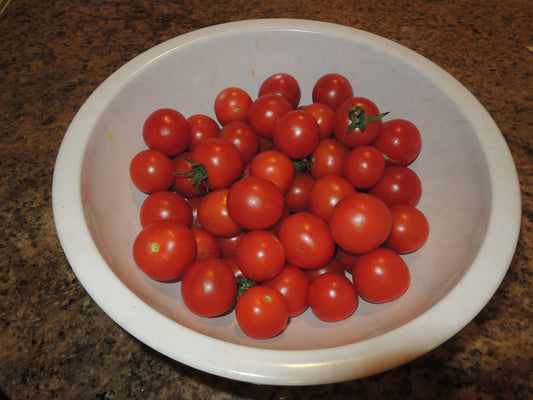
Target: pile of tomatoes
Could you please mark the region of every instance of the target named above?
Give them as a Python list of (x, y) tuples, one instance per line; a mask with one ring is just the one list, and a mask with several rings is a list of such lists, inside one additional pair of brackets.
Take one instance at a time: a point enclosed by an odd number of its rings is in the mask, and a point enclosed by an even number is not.
[(239, 326), (246, 335), (257, 339), (275, 337), (286, 328), (291, 318), (310, 308), (316, 317), (329, 323), (346, 319), (355, 312), (360, 298), (373, 303), (391, 302), (402, 296), (410, 285), (410, 271), (401, 255), (416, 251), (426, 242), (429, 232), (428, 220), (416, 206), (421, 196), (421, 181), (409, 166), (421, 151), (421, 136), (415, 124), (403, 119), (383, 120), (386, 115), (368, 98), (355, 96), (350, 82), (343, 75), (332, 73), (319, 77), (312, 89), (312, 104), (300, 105), (301, 89), (293, 75), (279, 73), (264, 79), (255, 98), (239, 87), (227, 87), (214, 98), (213, 118), (204, 113), (186, 117), (176, 110), (168, 108), (155, 110), (144, 122), (143, 138), (148, 148), (135, 155), (130, 164), (130, 176), (136, 187), (149, 195), (140, 208), (141, 229), (133, 244), (133, 256), (138, 267), (154, 280), (169, 282), (181, 281), (181, 295), (185, 304), (192, 313), (202, 317), (215, 317), (234, 311)]

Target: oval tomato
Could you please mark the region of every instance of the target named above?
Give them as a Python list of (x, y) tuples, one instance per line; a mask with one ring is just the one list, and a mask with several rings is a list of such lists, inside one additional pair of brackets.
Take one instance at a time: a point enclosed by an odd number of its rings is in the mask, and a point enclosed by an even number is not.
[(285, 298), (287, 302), (289, 310), (289, 317), (294, 317), (304, 312), (308, 307), (308, 294), (309, 280), (304, 271), (287, 263), (284, 267), (281, 272), (272, 279), (263, 283), (264, 285), (269, 286), (279, 291)]
[(248, 117), (248, 110), (252, 101), (251, 96), (244, 90), (237, 87), (229, 87), (222, 90), (216, 97), (214, 103), (214, 109), (217, 120), (223, 126), (232, 121), (247, 121)]
[(174, 182), (174, 166), (171, 159), (165, 154), (157, 150), (148, 149), (141, 151), (135, 155), (131, 161), (129, 170), (131, 179), (136, 187), (143, 192), (147, 193), (151, 193), (168, 190)]
[(386, 204), (377, 197), (364, 193), (355, 193), (340, 200), (334, 208), (331, 215), (329, 222), (331, 233), (336, 243), (348, 252), (359, 254), (368, 252), (376, 248), (385, 242), (391, 231), (392, 227), (392, 219), (390, 211)]
[(163, 108), (155, 111), (148, 116), (143, 126), (143, 138), (147, 146), (151, 149), (160, 151), (171, 157), (183, 152), (188, 148), (191, 141), (191, 129), (185, 117), (178, 111), (168, 108)]
[(248, 233), (243, 237), (238, 246), (236, 255), (239, 268), (246, 278), (256, 281), (265, 281), (274, 278), (283, 268), (285, 264), (285, 249), (275, 235), (268, 231), (256, 230)]
[(343, 75), (336, 73), (332, 73), (321, 76), (313, 86), (312, 95), (313, 102), (326, 104), (334, 110), (335, 110), (345, 101), (353, 96), (353, 89), (348, 79)]
[(392, 166), (404, 166), (409, 164), (416, 159), (421, 150), (421, 136), (419, 130), (412, 122), (402, 119), (393, 119), (383, 123), (381, 130), (373, 145), (383, 153), (387, 155), (387, 165)]
[(372, 146), (362, 145), (354, 148), (347, 154), (344, 164), (344, 175), (351, 184), (358, 189), (367, 189), (377, 184), (384, 174), (386, 166), (385, 158), (379, 150)]
[(194, 260), (197, 254), (196, 242), (194, 236), (189, 228), (182, 224), (171, 221), (160, 221), (152, 224), (143, 229), (136, 237), (133, 244), (133, 257), (138, 267), (147, 275), (153, 279), (160, 281), (169, 281), (174, 280), (181, 276)]
[(258, 97), (268, 94), (274, 94), (283, 97), (290, 104), (293, 109), (297, 107), (301, 96), (301, 89), (296, 79), (292, 75), (285, 73), (279, 73), (272, 75), (265, 79), (259, 88)]
[(311, 154), (319, 142), (320, 136), (320, 128), (316, 120), (313, 115), (304, 110), (294, 110), (285, 114), (279, 118), (272, 131), (272, 136), (274, 143), (278, 149), (292, 159), (301, 159)]
[(377, 303), (386, 303), (397, 299), (403, 295), (409, 287), (410, 281), (410, 273), (407, 265), (400, 255), (390, 249), (382, 248), (378, 248), (370, 252), (362, 255), (355, 262), (352, 273), (352, 278), (357, 291), (360, 296), (368, 302)]
[(228, 265), (218, 258), (209, 257), (197, 260), (188, 267), (181, 281), (181, 292), (182, 298), (188, 309), (196, 315), (203, 317), (214, 317), (222, 314), (228, 311), (234, 304), (237, 292), (237, 286), (236, 279), (233, 272)]
[(390, 207), (399, 204), (405, 204), (415, 206), (420, 200), (422, 192), (422, 186), (419, 178), (415, 171), (407, 167), (400, 166), (398, 167), (387, 167), (381, 180), (375, 185), (369, 189), (369, 193), (381, 199)]
[(421, 248), (427, 240), (429, 235), (429, 225), (427, 219), (422, 211), (412, 206), (406, 205), (397, 205), (390, 208), (392, 219), (392, 229), (390, 234), (385, 243), (387, 247), (401, 254), (410, 253), (415, 251)]
[(167, 191), (160, 192), (156, 192), (148, 196), (143, 202), (141, 206), (139, 215), (141, 225), (143, 228), (157, 221), (168, 220), (181, 223), (187, 226), (191, 225), (193, 217), (189, 204), (183, 197), (175, 193)]
[(334, 273), (326, 273), (317, 277), (310, 283), (308, 295), (309, 301), (309, 305), (315, 316), (326, 322), (336, 322), (346, 319), (354, 313), (358, 305), (358, 299), (356, 289), (350, 280), (343, 275)]

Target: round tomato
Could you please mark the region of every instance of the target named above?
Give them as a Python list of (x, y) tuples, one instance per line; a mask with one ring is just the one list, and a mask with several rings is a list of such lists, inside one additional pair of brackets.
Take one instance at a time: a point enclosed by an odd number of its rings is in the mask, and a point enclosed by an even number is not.
[(251, 127), (247, 121), (232, 121), (224, 126), (219, 133), (219, 137), (233, 143), (241, 153), (243, 160), (245, 164), (249, 163), (254, 156), (259, 152), (260, 146), (260, 142), (259, 137), (255, 131)]
[(218, 258), (203, 258), (192, 263), (185, 273), (181, 281), (181, 294), (184, 302), (188, 309), (196, 315), (203, 317), (214, 317), (222, 314), (228, 311), (234, 304), (237, 292), (237, 286), (236, 279), (232, 270), (225, 262)]
[(358, 294), (366, 301), (374, 303), (386, 303), (397, 299), (403, 295), (409, 287), (410, 281), (410, 273), (407, 265), (400, 255), (390, 249), (382, 248), (378, 248), (370, 252), (362, 255), (355, 262), (352, 273), (352, 278)]
[(190, 152), (184, 152), (172, 159), (174, 166), (174, 181), (172, 185), (173, 190), (184, 197), (189, 198), (200, 196), (206, 193), (206, 186), (200, 182), (196, 184), (192, 182), (193, 177), (191, 171), (195, 170), (191, 163), (192, 153)]
[(202, 141), (208, 138), (217, 137), (219, 134), (220, 128), (218, 124), (215, 120), (208, 116), (203, 114), (195, 114), (186, 119), (191, 129), (191, 141), (188, 150), (191, 151)]
[(343, 275), (335, 273), (326, 273), (317, 277), (310, 283), (308, 295), (310, 307), (316, 317), (326, 322), (336, 322), (346, 319), (354, 313), (358, 305), (358, 298), (356, 290), (351, 281)]
[(241, 179), (234, 183), (228, 192), (227, 207), (232, 218), (236, 223), (244, 229), (253, 230), (263, 230), (272, 227), (279, 219), (283, 213), (284, 205), (284, 195), (276, 184), (264, 178), (248, 176)]
[(218, 237), (232, 237), (241, 232), (240, 226), (235, 222), (228, 211), (227, 198), (229, 189), (219, 189), (208, 193), (203, 197), (198, 207), (197, 216), (199, 222), (202, 227), (209, 232)]
[(218, 259), (221, 255), (221, 250), (220, 245), (216, 237), (212, 234), (202, 228), (193, 228), (191, 230), (195, 238), (197, 245), (197, 259), (208, 258), (214, 257)]
[(306, 275), (309, 281), (313, 280), (320, 275), (327, 273), (336, 273), (345, 276), (345, 271), (344, 267), (341, 263), (337, 257), (332, 257), (332, 259), (324, 266), (320, 268), (311, 270), (305, 270), (303, 271)]
[(298, 212), (309, 211), (309, 206), (310, 190), (316, 180), (309, 174), (305, 172), (296, 172), (294, 176), (293, 182), (287, 193), (285, 195), (285, 201), (290, 212), (294, 213)]
[(190, 208), (192, 215), (192, 219), (191, 228), (201, 228), (201, 225), (198, 220), (198, 209), (199, 205), (203, 198), (204, 197), (190, 197), (192, 198), (187, 198), (187, 202)]
[(417, 174), (412, 169), (402, 166), (397, 167), (387, 167), (381, 180), (375, 185), (369, 189), (369, 193), (381, 199), (390, 207), (399, 204), (405, 204), (415, 206), (420, 200), (422, 192), (422, 187), (421, 182)]
[(309, 198), (309, 207), (311, 212), (325, 221), (328, 222), (334, 207), (342, 199), (356, 192), (356, 190), (350, 182), (344, 178), (336, 175), (326, 175), (316, 180), (311, 188)]
[(183, 115), (177, 111), (169, 108), (163, 108), (155, 111), (148, 116), (143, 126), (143, 138), (147, 146), (151, 149), (160, 151), (171, 157), (183, 152), (188, 148), (191, 141), (191, 130), (187, 121)]
[(265, 285), (258, 285), (250, 288), (243, 293), (239, 298), (236, 305), (235, 313), (238, 324), (241, 329), (247, 336), (257, 339), (265, 339), (274, 337), (281, 333), (287, 325), (289, 317), (288, 305), (283, 295), (277, 290)]
[(279, 291), (285, 298), (287, 302), (289, 310), (289, 317), (294, 317), (304, 312), (308, 307), (308, 294), (309, 280), (303, 270), (287, 263), (280, 273), (272, 279), (264, 283), (264, 285), (269, 286)]
[(160, 221), (152, 224), (143, 229), (135, 238), (133, 246), (133, 257), (138, 267), (151, 278), (160, 281), (169, 281), (174, 280), (181, 276), (184, 272), (194, 260), (197, 254), (196, 242), (193, 234), (189, 228), (183, 224), (171, 221)]
[(317, 103), (313, 103), (303, 108), (308, 112), (312, 114), (316, 119), (320, 129), (320, 138), (324, 139), (330, 137), (333, 133), (333, 119), (335, 113), (331, 107), (325, 104)]
[(421, 248), (427, 240), (429, 233), (429, 225), (427, 219), (422, 211), (412, 206), (406, 205), (397, 205), (390, 208), (392, 219), (392, 229), (390, 234), (385, 243), (387, 247), (401, 254), (410, 253), (415, 251)]
[(246, 232), (241, 232), (236, 235), (229, 237), (221, 237), (217, 238), (219, 243), (221, 253), (221, 257), (224, 258), (237, 255), (236, 254), (239, 243), (246, 234)]
[(244, 169), (244, 162), (240, 151), (234, 144), (224, 139), (218, 137), (207, 139), (198, 144), (192, 153), (193, 169), (190, 173), (193, 177), (191, 181), (196, 184), (205, 183), (208, 188), (212, 190), (220, 189), (229, 187), (241, 176)]
[(272, 139), (272, 132), (275, 125), (281, 116), (292, 110), (290, 103), (284, 98), (275, 94), (265, 94), (253, 101), (248, 111), (248, 120), (251, 126), (260, 137), (268, 139)]
[(409, 121), (402, 119), (393, 119), (383, 123), (381, 130), (377, 138), (373, 144), (378, 149), (387, 156), (387, 165), (392, 166), (404, 166), (409, 164), (416, 159), (420, 152), (421, 148), (421, 136), (417, 127)]
[(308, 212), (301, 212), (290, 215), (281, 224), (278, 235), (279, 239), (286, 251), (287, 262), (297, 267), (304, 269), (313, 269), (321, 267), (328, 263), (334, 254), (335, 249), (335, 245), (329, 229), (327, 223), (320, 218)]
[(332, 138), (327, 138), (321, 140), (309, 158), (309, 168), (311, 173), (316, 179), (326, 175), (333, 175), (344, 176), (344, 161), (350, 150), (337, 140)]
[(290, 158), (281, 152), (273, 150), (258, 153), (251, 161), (249, 167), (249, 176), (255, 176), (262, 177), (271, 181), (277, 185), (283, 193), (287, 193), (293, 182), (295, 174), (293, 164)]
[(313, 102), (326, 104), (334, 110), (336, 110), (340, 105), (342, 103), (353, 96), (353, 89), (348, 79), (343, 75), (336, 73), (332, 73), (321, 76), (313, 86), (312, 95)]
[(320, 136), (320, 128), (316, 120), (313, 115), (304, 110), (294, 110), (285, 114), (278, 120), (273, 129), (272, 136), (274, 143), (278, 149), (292, 159), (301, 159), (311, 154), (319, 142)]
[(222, 90), (216, 97), (214, 103), (214, 109), (217, 120), (223, 126), (232, 121), (247, 121), (248, 117), (248, 110), (252, 101), (250, 95), (243, 89), (236, 87), (229, 87)]
[(151, 193), (168, 190), (174, 182), (174, 166), (171, 159), (165, 154), (157, 150), (148, 149), (140, 152), (135, 155), (131, 161), (129, 170), (132, 181), (137, 188), (143, 192), (147, 193)]
[(361, 97), (353, 97), (340, 105), (336, 111), (334, 118), (333, 126), (334, 136), (343, 144), (350, 149), (357, 146), (370, 144), (374, 142), (379, 134), (382, 126), (382, 122), (381, 118), (388, 113), (380, 113), (378, 108), (372, 101), (367, 98)]
[(162, 191), (160, 192), (156, 192), (148, 196), (143, 202), (140, 209), (140, 223), (143, 228), (157, 221), (168, 220), (181, 223), (187, 226), (191, 225), (193, 217), (189, 204), (181, 195), (168, 191)]
[(385, 158), (379, 150), (372, 146), (366, 145), (362, 145), (352, 149), (346, 157), (344, 164), (344, 175), (352, 185), (358, 189), (366, 189), (377, 184), (384, 174), (386, 166)]
[(391, 232), (392, 226), (392, 219), (390, 211), (386, 204), (377, 197), (364, 193), (355, 193), (340, 200), (334, 208), (329, 221), (331, 233), (336, 243), (344, 249), (349, 252), (358, 254), (367, 252), (372, 250), (383, 244)]
[(286, 73), (277, 73), (265, 79), (259, 88), (258, 97), (268, 94), (273, 94), (278, 95), (287, 100), (293, 109), (297, 107), (300, 100), (301, 90), (297, 81), (293, 76)]
[(343, 249), (339, 246), (337, 246), (336, 253), (336, 257), (344, 268), (345, 270), (351, 274), (356, 260), (359, 256), (359, 254), (350, 253)]
[(249, 279), (256, 281), (265, 281), (273, 278), (282, 270), (285, 264), (285, 249), (275, 235), (268, 231), (256, 230), (246, 234), (240, 242), (236, 252), (237, 263), (244, 276)]

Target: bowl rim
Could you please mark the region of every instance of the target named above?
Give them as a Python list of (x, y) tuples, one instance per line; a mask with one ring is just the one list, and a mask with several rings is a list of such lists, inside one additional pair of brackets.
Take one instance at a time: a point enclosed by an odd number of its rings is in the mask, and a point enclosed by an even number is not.
[[(81, 284), (102, 310), (120, 326), (142, 342), (170, 358), (200, 370), (223, 377), (247, 382), (278, 385), (311, 385), (339, 382), (380, 373), (415, 359), (443, 343), (467, 325), (489, 301), (501, 283), (509, 267), (517, 244), (520, 227), (521, 202), (518, 178), (512, 156), (503, 136), (487, 111), (467, 89), (447, 72), (421, 55), (389, 39), (351, 27), (321, 21), (279, 18), (245, 20), (209, 26), (170, 39), (143, 52), (118, 69), (99, 85), (80, 108), (68, 128), (57, 155), (52, 184), (52, 204), (57, 233), (70, 265)], [(337, 347), (313, 350), (272, 350), (239, 345), (207, 336), (185, 327), (157, 312), (129, 290), (107, 265), (93, 242), (86, 221), (73, 223), (73, 216), (84, 216), (80, 180), (85, 149), (95, 124), (90, 118), (103, 112), (114, 92), (139, 70), (159, 57), (180, 47), (214, 35), (234, 33), (247, 30), (311, 31), (358, 39), (400, 55), (442, 84), (450, 96), (470, 110), (471, 123), (478, 132), (483, 132), (479, 139), (487, 160), (491, 185), (491, 202), (489, 224), (479, 252), (470, 268), (445, 297), (418, 317), (399, 327), (367, 340)], [(482, 295), (473, 296), (470, 288), (478, 286), (481, 273), (484, 277)], [(108, 305), (117, 299), (126, 306), (119, 311)], [(181, 335), (188, 337), (185, 344), (174, 339)]]

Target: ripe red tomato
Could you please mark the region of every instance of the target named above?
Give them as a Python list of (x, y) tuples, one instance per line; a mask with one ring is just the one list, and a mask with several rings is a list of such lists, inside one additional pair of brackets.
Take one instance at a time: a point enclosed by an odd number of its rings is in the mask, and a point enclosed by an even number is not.
[(359, 254), (350, 253), (343, 249), (339, 246), (337, 246), (336, 253), (336, 257), (344, 268), (345, 270), (351, 274), (353, 269), (353, 264), (354, 266), (355, 262), (359, 256)]
[(222, 314), (229, 310), (234, 304), (237, 292), (237, 286), (236, 279), (233, 272), (225, 262), (218, 258), (211, 257), (197, 260), (188, 267), (181, 281), (181, 294), (184, 302), (188, 309), (196, 315), (203, 317), (214, 317)]
[(315, 84), (312, 91), (312, 96), (313, 102), (326, 104), (335, 111), (340, 105), (342, 103), (353, 96), (353, 89), (348, 79), (343, 75), (335, 73), (332, 73), (321, 76)]
[(171, 157), (183, 152), (188, 148), (191, 141), (191, 129), (184, 116), (177, 111), (169, 108), (163, 108), (155, 111), (148, 116), (143, 126), (143, 138), (147, 146), (151, 149), (160, 151)]
[(309, 168), (311, 173), (316, 179), (326, 175), (333, 175), (344, 176), (344, 161), (350, 150), (334, 138), (327, 138), (319, 141), (317, 146), (309, 158)]
[(248, 233), (243, 237), (238, 246), (236, 255), (239, 268), (246, 278), (256, 281), (266, 281), (275, 277), (283, 268), (285, 264), (285, 250), (276, 236), (271, 232), (260, 230), (256, 230)]
[(229, 190), (227, 200), (227, 207), (232, 218), (236, 223), (244, 229), (253, 230), (264, 230), (273, 226), (279, 219), (283, 213), (284, 205), (284, 199), (283, 194), (276, 184), (264, 178), (248, 176), (241, 179), (234, 183)]
[(385, 158), (379, 150), (372, 146), (366, 145), (362, 145), (352, 149), (346, 157), (344, 164), (344, 175), (351, 184), (358, 189), (367, 189), (377, 184), (384, 174), (386, 166)]
[(286, 73), (277, 73), (265, 79), (259, 88), (258, 97), (268, 94), (273, 94), (278, 95), (287, 100), (293, 109), (297, 107), (299, 103), (301, 95), (301, 90), (298, 82), (293, 76)]
[(355, 262), (352, 273), (352, 278), (357, 291), (360, 296), (368, 302), (377, 303), (386, 303), (397, 299), (403, 295), (409, 287), (410, 281), (410, 273), (407, 265), (400, 255), (390, 249), (382, 248), (381, 247), (362, 255)]
[(160, 281), (169, 281), (174, 280), (181, 276), (184, 272), (194, 260), (197, 254), (196, 242), (194, 236), (189, 228), (182, 224), (171, 221), (160, 221), (152, 224), (143, 229), (135, 238), (133, 246), (133, 257), (138, 267), (151, 278)]
[(151, 193), (168, 190), (174, 182), (174, 166), (171, 159), (165, 154), (157, 150), (148, 149), (140, 152), (135, 155), (131, 161), (129, 170), (131, 179), (136, 187), (143, 192), (147, 193)]
[(380, 114), (378, 107), (372, 101), (367, 98), (361, 97), (353, 97), (340, 105), (336, 111), (334, 118), (333, 125), (334, 136), (343, 144), (349, 148), (362, 145), (367, 145), (373, 143), (379, 134), (382, 126), (382, 118), (386, 113)]
[(219, 242), (221, 253), (221, 257), (224, 258), (237, 255), (236, 254), (239, 243), (246, 234), (246, 232), (241, 232), (236, 235), (231, 237), (219, 237), (217, 238)]
[(192, 151), (202, 141), (208, 138), (217, 137), (219, 134), (220, 128), (218, 124), (215, 120), (208, 116), (203, 114), (195, 114), (186, 119), (191, 129), (191, 141), (189, 146), (188, 151)]
[(206, 186), (201, 183), (197, 184), (192, 182), (192, 176), (187, 174), (194, 170), (194, 168), (190, 161), (192, 157), (192, 152), (184, 152), (172, 159), (174, 166), (174, 181), (171, 188), (177, 193), (186, 198), (201, 196), (206, 193)]
[(335, 245), (329, 229), (327, 223), (320, 218), (308, 212), (301, 212), (290, 215), (281, 224), (278, 235), (279, 239), (286, 251), (287, 262), (297, 267), (304, 269), (313, 269), (322, 267), (329, 262), (335, 251)]
[(236, 306), (235, 313), (238, 324), (241, 329), (247, 336), (257, 339), (265, 339), (274, 337), (281, 333), (287, 325), (289, 316), (288, 304), (283, 295), (277, 290), (265, 285), (258, 285), (250, 288), (244, 292), (238, 300)]
[(188, 202), (181, 195), (168, 191), (164, 191), (160, 192), (156, 192), (148, 196), (143, 202), (140, 209), (140, 223), (143, 228), (157, 221), (168, 220), (181, 223), (187, 226), (191, 225), (193, 216)]
[(241, 176), (244, 169), (244, 162), (241, 154), (238, 148), (232, 143), (224, 139), (219, 137), (206, 139), (199, 144), (192, 153), (192, 161), (197, 165), (193, 164), (194, 169), (192, 183), (205, 183), (210, 190), (215, 190), (229, 187)]
[(232, 121), (247, 121), (248, 117), (248, 110), (252, 101), (250, 95), (243, 89), (236, 87), (229, 87), (222, 90), (216, 97), (214, 103), (214, 109), (217, 120), (223, 126)]
[(201, 225), (198, 220), (198, 208), (200, 203), (203, 198), (204, 197), (192, 197), (187, 199), (187, 203), (188, 203), (191, 210), (192, 216), (192, 222), (190, 226), (192, 228), (201, 228)]
[(272, 136), (274, 143), (278, 149), (292, 159), (301, 159), (311, 154), (319, 142), (320, 136), (320, 128), (316, 120), (313, 115), (304, 110), (293, 110), (280, 117), (273, 129)]
[(296, 172), (294, 176), (293, 182), (287, 193), (285, 195), (285, 201), (289, 211), (293, 213), (307, 211), (309, 210), (309, 200), (311, 188), (315, 181), (315, 179), (309, 174), (305, 172)]
[(316, 180), (311, 188), (309, 198), (309, 207), (311, 212), (326, 222), (328, 222), (331, 216), (333, 209), (338, 202), (344, 198), (356, 192), (356, 191), (352, 184), (345, 178), (335, 175), (326, 175)]
[(331, 233), (336, 243), (348, 252), (359, 254), (368, 252), (383, 244), (391, 232), (392, 226), (392, 217), (389, 209), (383, 201), (376, 197), (365, 193), (358, 192), (348, 196), (339, 201), (333, 210), (329, 222)]
[(421, 182), (417, 174), (412, 169), (402, 166), (397, 167), (387, 167), (381, 180), (375, 185), (369, 189), (369, 193), (381, 199), (390, 207), (399, 204), (405, 204), (415, 206), (421, 198), (422, 188)]
[(253, 101), (248, 111), (248, 120), (251, 126), (257, 134), (266, 139), (272, 139), (272, 132), (275, 125), (281, 116), (292, 110), (290, 103), (284, 98), (275, 94), (265, 94)]
[(381, 130), (373, 145), (383, 153), (387, 155), (387, 165), (392, 166), (406, 166), (416, 159), (420, 152), (421, 148), (421, 136), (419, 130), (412, 122), (402, 119), (393, 119), (383, 123)]
[(283, 193), (287, 193), (293, 182), (295, 173), (292, 161), (289, 157), (279, 151), (269, 150), (257, 154), (251, 161), (249, 165), (249, 176), (255, 176), (262, 177), (271, 181), (277, 185)]
[(310, 307), (316, 317), (326, 322), (336, 322), (346, 319), (354, 313), (358, 305), (358, 298), (356, 290), (351, 281), (343, 275), (334, 273), (326, 273), (317, 277), (310, 283), (308, 295)]
[(326, 265), (320, 268), (311, 270), (303, 270), (307, 277), (310, 282), (320, 275), (327, 273), (336, 273), (345, 276), (345, 269), (337, 257), (334, 256)]
[(214, 235), (202, 228), (193, 228), (191, 230), (195, 238), (197, 246), (197, 259), (209, 258), (213, 257), (217, 258), (221, 257), (221, 249), (220, 244), (218, 240)]
[(233, 219), (230, 215), (227, 204), (227, 198), (229, 189), (219, 189), (208, 193), (203, 197), (198, 207), (197, 216), (198, 220), (203, 228), (217, 237), (233, 237), (241, 232), (241, 228)]
[(294, 317), (304, 312), (308, 307), (308, 294), (309, 280), (305, 273), (302, 269), (296, 267), (289, 264), (286, 264), (280, 273), (271, 280), (264, 282), (264, 285), (269, 286), (279, 291), (285, 298), (287, 302), (289, 310), (289, 317)]
[(316, 119), (320, 129), (320, 138), (322, 139), (330, 137), (333, 133), (333, 119), (335, 113), (331, 107), (325, 104), (317, 103), (313, 103), (303, 108), (308, 112), (312, 114)]
[(248, 164), (259, 151), (260, 147), (260, 142), (259, 137), (255, 131), (251, 127), (248, 122), (242, 121), (232, 121), (224, 126), (219, 133), (219, 137), (233, 143), (241, 153), (244, 163)]
[(387, 247), (401, 254), (410, 253), (415, 251), (421, 248), (427, 240), (429, 233), (429, 225), (427, 219), (422, 211), (410, 205), (397, 205), (390, 208), (392, 219), (392, 229), (390, 234), (385, 243)]

